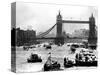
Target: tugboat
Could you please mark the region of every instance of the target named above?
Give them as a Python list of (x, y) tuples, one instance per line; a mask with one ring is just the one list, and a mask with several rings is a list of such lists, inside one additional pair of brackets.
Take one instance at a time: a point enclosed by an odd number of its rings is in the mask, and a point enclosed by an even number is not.
[(65, 68), (69, 68), (74, 66), (74, 62), (73, 61), (68, 59), (69, 58), (64, 58), (64, 66)]
[(76, 66), (97, 66), (97, 62), (96, 58), (97, 60), (95, 53), (94, 55), (93, 51), (81, 51), (80, 53), (76, 54), (76, 60), (75, 58), (76, 64)]
[(53, 71), (57, 70), (55, 71), (60, 70), (60, 66), (61, 66), (57, 61), (51, 60), (51, 56), (49, 56), (45, 64), (44, 65), (44, 71)]
[(28, 64), (29, 63), (42, 62), (42, 61), (41, 57), (36, 54), (31, 54), (30, 58), (27, 59)]

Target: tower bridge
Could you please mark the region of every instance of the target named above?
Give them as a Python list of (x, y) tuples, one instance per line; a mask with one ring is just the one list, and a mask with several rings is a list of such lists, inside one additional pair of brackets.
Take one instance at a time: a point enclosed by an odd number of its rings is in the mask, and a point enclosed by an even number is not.
[[(60, 12), (60, 10), (58, 16), (57, 14), (56, 24), (48, 30), (41, 34), (37, 36), (38, 41), (40, 39), (54, 39), (56, 45), (57, 44), (64, 44), (64, 41), (65, 39), (62, 34), (62, 27), (63, 23), (72, 23), (76, 24), (74, 23), (81, 24), (88, 24), (89, 26), (89, 30), (88, 43), (91, 44), (96, 44), (97, 42), (96, 32), (94, 31), (96, 31), (95, 27), (96, 29), (95, 23), (95, 19), (92, 13), (91, 17), (90, 15), (89, 21), (84, 21), (70, 20), (63, 20), (61, 15)], [(46, 38), (45, 35), (46, 35), (56, 26), (57, 26), (56, 29), (56, 37), (52, 37)], [(66, 40), (72, 39), (70, 38)]]

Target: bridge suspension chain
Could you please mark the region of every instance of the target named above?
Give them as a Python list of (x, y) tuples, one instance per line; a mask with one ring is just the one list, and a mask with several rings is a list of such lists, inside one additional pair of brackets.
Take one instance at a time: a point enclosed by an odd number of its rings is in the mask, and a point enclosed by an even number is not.
[(57, 24), (54, 25), (48, 30), (43, 33), (42, 33), (39, 35), (37, 35), (38, 38), (42, 37), (48, 34), (56, 25)]

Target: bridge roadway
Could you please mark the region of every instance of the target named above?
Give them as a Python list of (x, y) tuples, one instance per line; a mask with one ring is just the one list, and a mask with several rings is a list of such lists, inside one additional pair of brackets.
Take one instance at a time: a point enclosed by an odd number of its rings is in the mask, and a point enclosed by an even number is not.
[[(89, 38), (64, 38), (64, 42), (67, 43), (81, 43), (83, 40), (87, 40)], [(37, 41), (44, 42), (54, 42), (56, 38), (57, 37), (51, 37), (49, 38), (36, 38)]]
[[(78, 37), (70, 37), (68, 38), (63, 38), (66, 39), (87, 39), (87, 37), (82, 38)], [(50, 38), (46, 37), (41, 37), (43, 38), (36, 38), (37, 40), (40, 39), (56, 39), (56, 37), (48, 37)]]

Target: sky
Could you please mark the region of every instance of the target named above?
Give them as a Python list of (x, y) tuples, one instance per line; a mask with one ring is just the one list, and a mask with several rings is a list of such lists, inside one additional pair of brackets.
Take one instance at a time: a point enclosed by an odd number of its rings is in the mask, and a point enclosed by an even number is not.
[[(19, 2), (17, 3), (16, 4), (16, 27), (20, 27), (20, 28), (25, 30), (29, 29), (32, 30), (32, 29), (36, 31), (36, 33), (43, 32), (44, 32), (53, 26), (56, 22), (56, 18), (59, 12), (60, 9), (61, 13), (61, 14), (63, 18), (63, 20), (84, 20), (88, 21), (90, 16), (91, 16), (92, 12), (96, 20), (96, 26), (97, 24), (97, 9), (96, 7), (88, 6), (82, 6), (70, 5), (66, 5), (48, 4), (32, 3), (27, 3)], [(67, 33), (71, 33), (75, 30), (80, 29), (87, 29), (89, 28), (88, 24), (72, 24), (64, 23), (63, 26), (63, 30)]]

